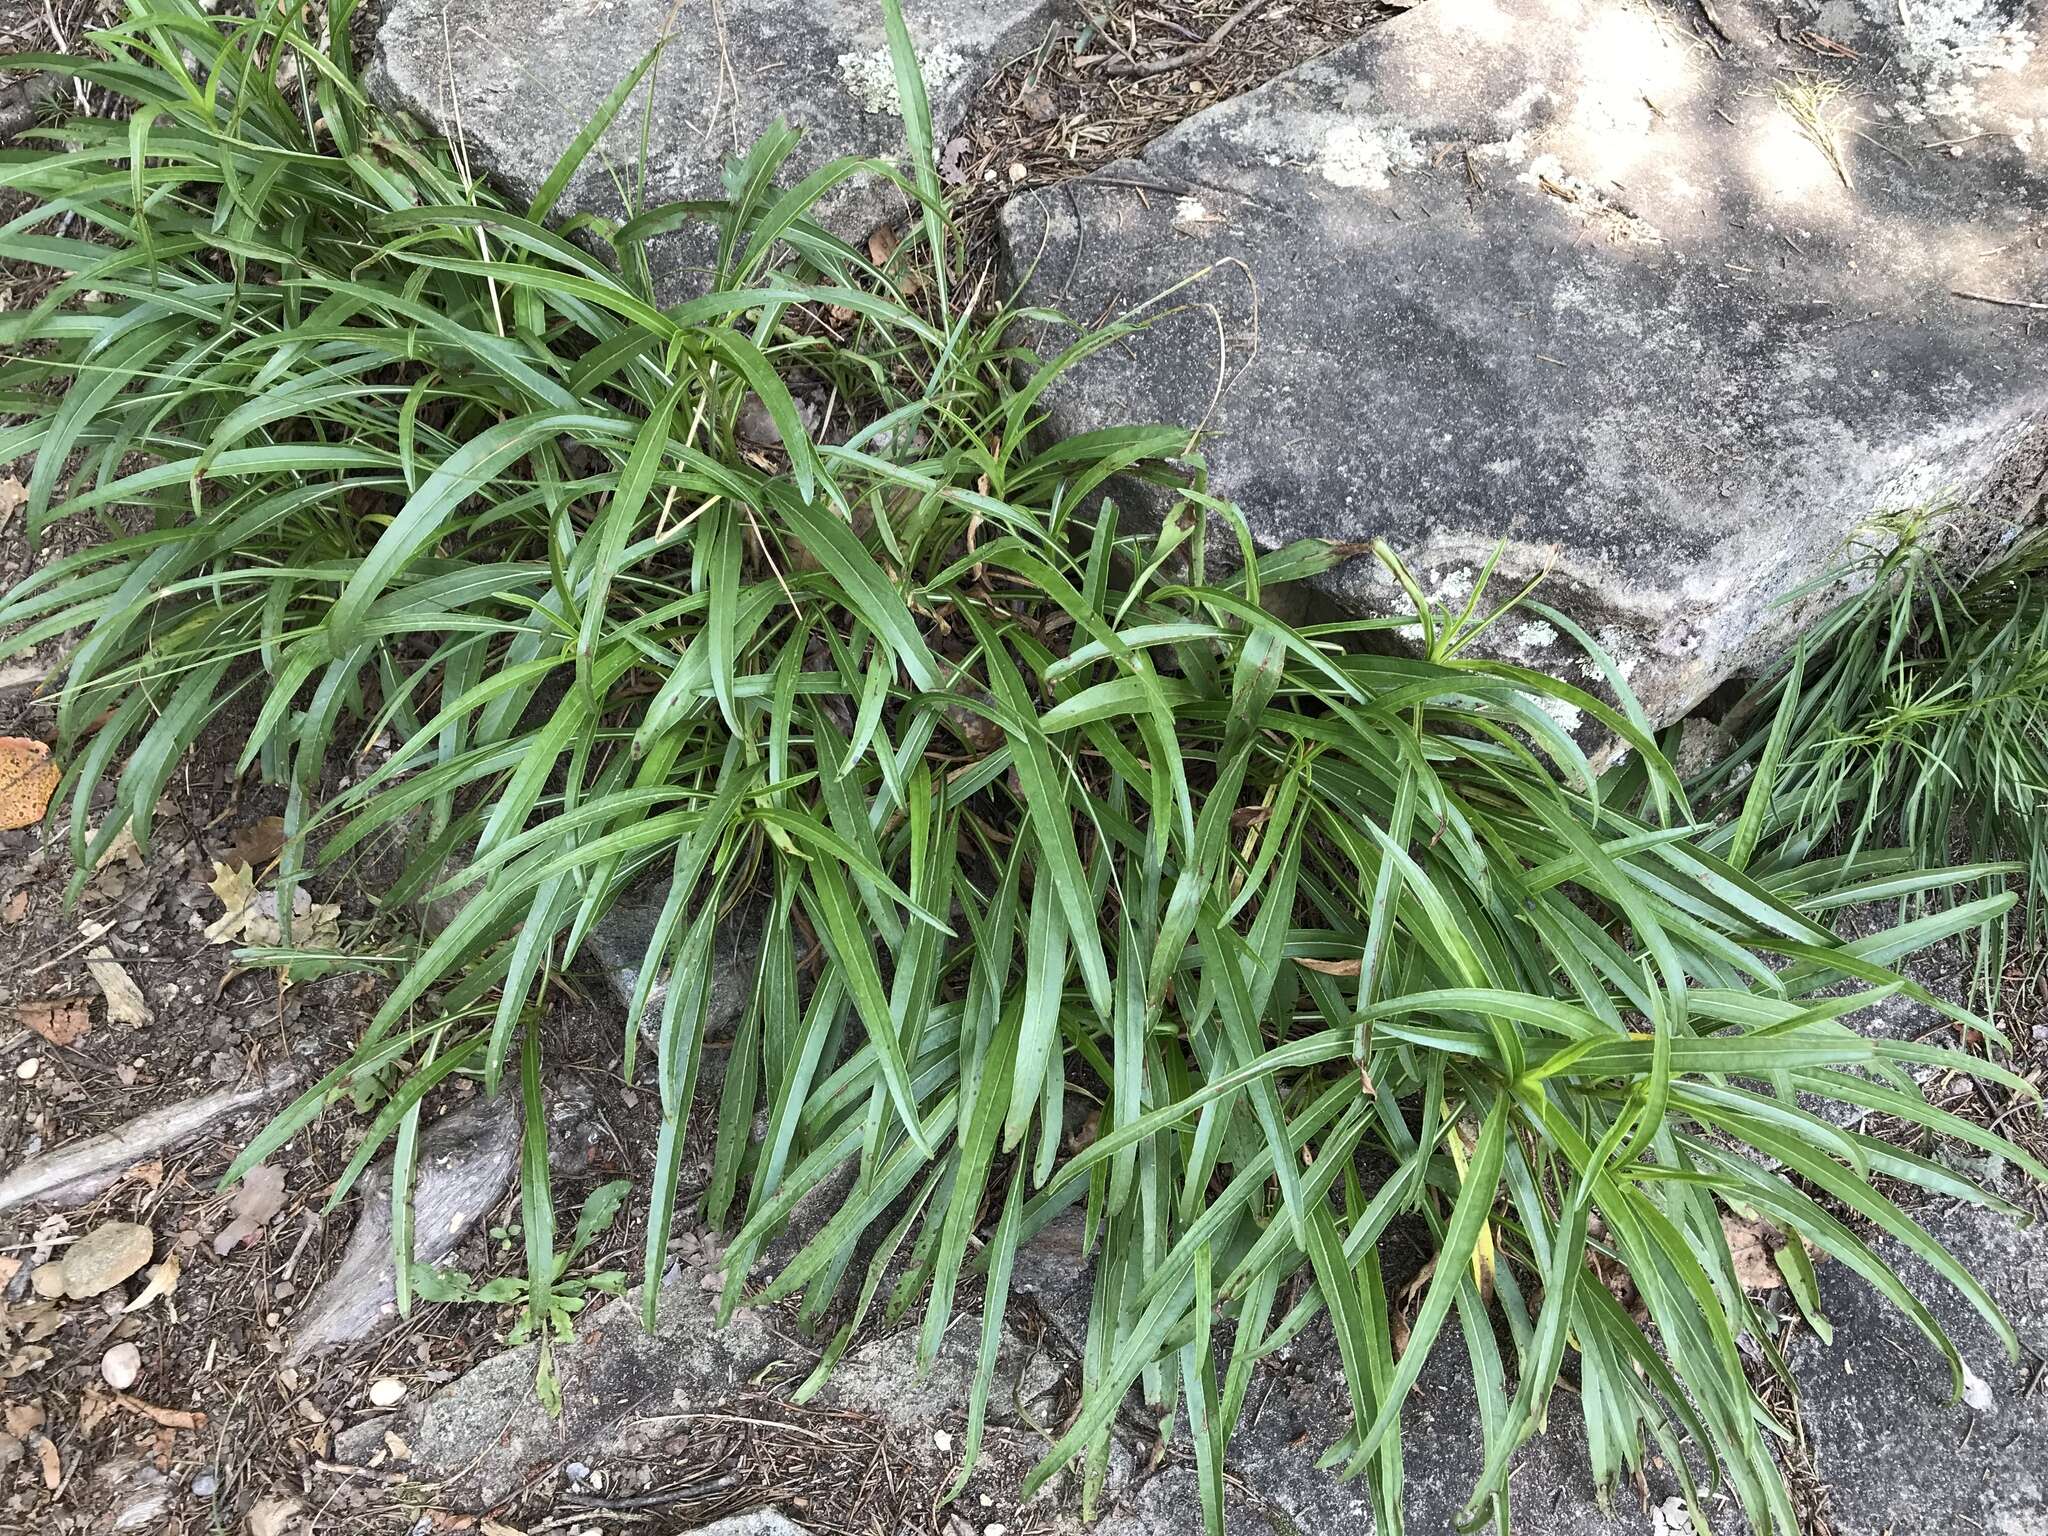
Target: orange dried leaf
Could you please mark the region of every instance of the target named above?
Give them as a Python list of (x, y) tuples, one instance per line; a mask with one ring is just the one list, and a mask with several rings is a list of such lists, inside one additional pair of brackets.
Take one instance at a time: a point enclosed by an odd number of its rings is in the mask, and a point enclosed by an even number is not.
[(43, 743), (25, 737), (0, 737), (0, 830), (13, 830), (33, 826), (42, 819), (61, 778), (61, 770)]
[(16, 1004), (14, 1010), (19, 1022), (56, 1047), (69, 1047), (90, 1029), (89, 1001), (82, 997), (60, 997), (51, 999), (23, 1001)]
[(1307, 969), (1335, 977), (1352, 978), (1360, 975), (1362, 963), (1360, 959), (1338, 960), (1329, 960), (1311, 957), (1296, 956), (1296, 963)]

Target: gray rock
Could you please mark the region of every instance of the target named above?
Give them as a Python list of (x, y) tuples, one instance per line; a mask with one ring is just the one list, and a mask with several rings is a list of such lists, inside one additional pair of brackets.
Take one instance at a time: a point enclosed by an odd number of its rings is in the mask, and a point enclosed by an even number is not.
[(487, 1504), (521, 1481), (532, 1468), (571, 1458), (593, 1465), (631, 1439), (637, 1418), (715, 1408), (783, 1353), (762, 1315), (742, 1310), (724, 1329), (716, 1326), (717, 1297), (704, 1289), (696, 1272), (686, 1271), (662, 1288), (654, 1334), (641, 1330), (638, 1297), (626, 1297), (603, 1308), (582, 1326), (578, 1344), (556, 1351), (563, 1414), (552, 1419), (534, 1391), (538, 1345), (513, 1349), (483, 1362), (417, 1409), (417, 1426), (406, 1437), (422, 1475), (457, 1479), (445, 1496)]
[[(517, 1167), (521, 1135), (518, 1094), (508, 1091), (494, 1098), (480, 1098), (426, 1126), (421, 1135), (414, 1184), (414, 1255), (417, 1262), (431, 1265), (450, 1254), (474, 1225), (502, 1199)], [(342, 1259), (309, 1300), (294, 1337), (293, 1359), (304, 1359), (328, 1349), (353, 1344), (381, 1333), (397, 1320), (396, 1272), (391, 1258), (390, 1163), (388, 1157), (362, 1178), (355, 1225)]]
[[(630, 1008), (667, 891), (659, 881), (650, 881), (626, 892), (590, 930), (586, 951), (597, 964), (604, 985), (622, 1012)], [(719, 1038), (736, 1026), (751, 996), (760, 951), (762, 903), (743, 900), (719, 927), (713, 939), (711, 990), (705, 1021), (707, 1038)], [(643, 1036), (652, 1041), (658, 1034), (662, 1006), (667, 992), (666, 975), (655, 982), (638, 1025)]]
[[(2048, 79), (2033, 8), (2012, 0), (1899, 8), (1876, 0), (1721, 0), (1720, 31), (1622, 0), (1430, 0), (1338, 51), (1186, 121), (1135, 159), (1010, 203), (1002, 221), (1006, 268), (1028, 302), (1055, 305), (1084, 325), (1136, 309), (1157, 318), (1147, 333), (1092, 356), (1049, 394), (1050, 428), (1061, 435), (1143, 419), (1205, 427), (1212, 488), (1241, 504), (1260, 544), (1386, 537), (1439, 600), (1461, 605), (1496, 540), (1508, 540), (1493, 590), (1503, 597), (1546, 568), (1543, 594), (1603, 639), (1654, 718), (1676, 719), (1724, 677), (1775, 656), (1823, 599), (1776, 607), (1787, 592), (1837, 562), (1844, 536), (1877, 513), (1964, 499), (1986, 514), (1971, 549), (2040, 509), (2048, 444), (2048, 377), (2027, 311), (1955, 296), (1951, 290), (2038, 302), (2048, 255), (2030, 233), (2048, 207), (2048, 168), (2035, 119)], [(1369, 612), (1406, 612), (1403, 595), (1368, 555), (1317, 578), (1324, 596)], [(1504, 624), (1496, 648), (1539, 667), (1568, 668), (1569, 646), (1535, 620)], [(1798, 115), (1818, 109), (1843, 176)], [(1814, 53), (1818, 35), (1855, 51)], [(1166, 503), (1133, 491), (1156, 518)]]
[(1808, 1335), (1792, 1357), (1802, 1388), (1802, 1415), (1817, 1472), (1829, 1486), (1831, 1522), (1840, 1536), (1882, 1536), (1889, 1532), (1981, 1532), (1991, 1536), (2048, 1536), (2048, 1396), (2040, 1391), (2048, 1348), (2048, 1245), (2039, 1226), (2024, 1230), (1988, 1211), (1961, 1207), (1920, 1217), (1982, 1283), (2003, 1309), (2023, 1348), (2016, 1366), (1967, 1302), (1889, 1240), (1874, 1246), (1929, 1307), (1983, 1387), (1968, 1394), (1980, 1406), (1950, 1401), (1950, 1374), (1937, 1352), (1874, 1291), (1838, 1264), (1820, 1269), (1821, 1301), (1835, 1331), (1831, 1346)]
[[(722, 195), (721, 168), (782, 116), (805, 135), (784, 177), (791, 181), (843, 154), (901, 159), (904, 140), (881, 8), (870, 0), (727, 0), (717, 9), (647, 0), (565, 5), (553, 0), (392, 0), (378, 24), (370, 81), (375, 95), (457, 141), (518, 200), (528, 202), (608, 95), (674, 24), (650, 89), (622, 112), (568, 187), (557, 212), (621, 215), (643, 169), (641, 134), (646, 130), (645, 189), (631, 198), (635, 208)], [(975, 88), (1008, 56), (1036, 43), (1053, 14), (1051, 0), (914, 0), (905, 7), (919, 48), (936, 131), (942, 143), (961, 121)], [(854, 238), (908, 210), (905, 196), (886, 181), (865, 176), (831, 194), (818, 211), (837, 232)], [(676, 292), (696, 285), (683, 269), (703, 266), (713, 254), (708, 238), (656, 243), (663, 284)]]

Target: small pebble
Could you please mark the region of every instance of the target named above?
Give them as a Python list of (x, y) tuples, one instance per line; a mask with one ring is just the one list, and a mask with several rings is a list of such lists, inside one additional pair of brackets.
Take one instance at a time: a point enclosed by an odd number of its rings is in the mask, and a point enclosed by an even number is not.
[(30, 1057), (25, 1059), (17, 1066), (15, 1074), (19, 1080), (26, 1081), (33, 1079), (39, 1071), (41, 1063), (39, 1057)]
[(563, 1470), (566, 1476), (574, 1482), (581, 1482), (590, 1476), (590, 1468), (579, 1462), (573, 1462), (566, 1465)]
[(31, 1273), (31, 1285), (37, 1295), (47, 1299), (53, 1299), (65, 1295), (66, 1279), (62, 1263), (58, 1261), (52, 1261), (41, 1265)]
[(193, 1478), (190, 1488), (191, 1493), (195, 1498), (210, 1499), (218, 1488), (218, 1477), (210, 1470), (203, 1470)]
[(100, 1363), (100, 1372), (104, 1380), (117, 1391), (125, 1391), (134, 1385), (140, 1374), (141, 1358), (138, 1347), (132, 1343), (121, 1343), (107, 1350)]
[(950, 1453), (952, 1446), (952, 1436), (944, 1430), (938, 1430), (933, 1432), (933, 1442), (937, 1449), (943, 1453)]
[(398, 1379), (386, 1377), (374, 1382), (368, 1390), (368, 1398), (372, 1405), (381, 1408), (393, 1407), (403, 1400), (407, 1391), (406, 1385)]
[(1009, 168), (1009, 178), (1012, 183), (1017, 183), (1023, 181), (1028, 173), (1025, 165), (1021, 162), (1013, 162)]

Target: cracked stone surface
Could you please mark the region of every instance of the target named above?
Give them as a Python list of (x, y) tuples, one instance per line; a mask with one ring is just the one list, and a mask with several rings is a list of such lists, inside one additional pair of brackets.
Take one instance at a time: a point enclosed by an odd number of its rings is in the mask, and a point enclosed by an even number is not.
[[(1952, 290), (2033, 302), (2048, 294), (2048, 62), (2027, 0), (1937, 0), (1900, 9), (1887, 0), (1723, 0), (1716, 30), (1686, 11), (1605, 0), (1428, 0), (1338, 51), (1189, 119), (1134, 159), (1011, 202), (1003, 218), (1005, 266), (1026, 297), (1088, 324), (1141, 307), (1152, 328), (1087, 360), (1050, 394), (1051, 430), (1064, 435), (1140, 419), (1204, 426), (1213, 488), (1240, 503), (1260, 544), (1386, 537), (1439, 599), (1460, 605), (1487, 553), (1505, 537), (1499, 595), (1548, 567), (1543, 594), (1602, 638), (1658, 720), (1676, 719), (1729, 674), (1774, 657), (1811, 611), (1778, 600), (1836, 562), (1844, 536), (1877, 513), (1961, 499), (1990, 515), (1964, 543), (1980, 549), (2040, 507), (2048, 464), (2048, 375), (2030, 310), (1957, 297)], [(1406, 611), (1399, 589), (1365, 556), (1318, 578), (1325, 596), (1369, 612)], [(1556, 632), (1533, 621), (1497, 638), (1511, 658), (1569, 671)]]
[[(636, 210), (682, 199), (721, 196), (721, 168), (782, 116), (804, 136), (781, 178), (786, 185), (842, 154), (902, 160), (906, 145), (881, 9), (873, 0), (726, 0), (716, 9), (664, 0), (575, 0), (392, 0), (378, 24), (370, 82), (376, 97), (468, 147), (477, 168), (489, 172), (518, 199), (529, 200), (611, 92), (673, 24), (667, 48), (629, 110), (622, 112), (570, 183), (557, 214), (621, 215), (644, 170), (645, 187), (630, 198)], [(937, 137), (945, 141), (988, 74), (1011, 54), (1035, 44), (1054, 13), (1052, 0), (913, 0), (904, 8), (921, 53)], [(865, 176), (829, 195), (819, 212), (836, 232), (853, 238), (908, 209), (903, 194), (885, 181)], [(691, 271), (713, 255), (708, 238), (663, 236), (652, 249), (658, 275), (672, 292), (692, 289)]]

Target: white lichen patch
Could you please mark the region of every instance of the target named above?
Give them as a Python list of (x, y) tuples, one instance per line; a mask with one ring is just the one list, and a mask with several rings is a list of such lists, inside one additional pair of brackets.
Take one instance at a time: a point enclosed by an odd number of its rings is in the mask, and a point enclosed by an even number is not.
[(1423, 148), (1410, 131), (1390, 117), (1362, 117), (1333, 125), (1324, 134), (1316, 168), (1324, 179), (1340, 187), (1384, 190), (1390, 187), (1393, 173), (1418, 169), (1426, 162)]
[(1580, 708), (1565, 701), (1548, 695), (1541, 695), (1535, 701), (1544, 713), (1548, 715), (1567, 733), (1575, 731), (1583, 719), (1583, 712)]
[(1903, 12), (1906, 46), (1901, 55), (1907, 73), (1890, 102), (1888, 116), (1911, 126), (1932, 121), (1960, 134), (1988, 131), (1976, 83), (2026, 68), (2038, 43), (2032, 26), (2023, 14), (2015, 19), (1993, 0), (1917, 0)]
[(1204, 237), (1213, 233), (1224, 225), (1226, 221), (1223, 215), (1212, 210), (1197, 196), (1186, 194), (1177, 198), (1173, 227), (1176, 232), (1185, 235)]
[(1473, 146), (1470, 153), (1474, 162), (1494, 162), (1511, 168), (1523, 165), (1528, 160), (1533, 148), (1531, 135), (1527, 129), (1518, 129), (1510, 137)]
[[(836, 66), (845, 89), (864, 113), (902, 116), (902, 101), (897, 87), (893, 58), (887, 46), (864, 52), (843, 52), (837, 56)], [(920, 59), (928, 96), (939, 97), (966, 74), (969, 62), (958, 50), (940, 46), (922, 51)]]
[(1532, 620), (1521, 625), (1513, 632), (1512, 645), (1516, 653), (1524, 657), (1536, 656), (1559, 641), (1559, 633), (1550, 623), (1540, 620)]

